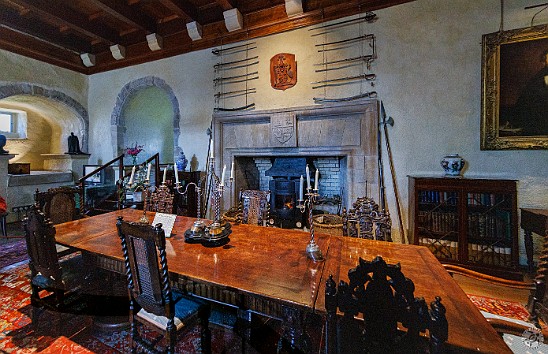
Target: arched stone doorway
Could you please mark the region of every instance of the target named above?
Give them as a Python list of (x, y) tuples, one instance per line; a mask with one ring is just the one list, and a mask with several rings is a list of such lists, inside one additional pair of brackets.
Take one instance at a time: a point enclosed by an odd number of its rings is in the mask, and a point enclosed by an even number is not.
[[(41, 162), (37, 163), (41, 158), (39, 153), (56, 153), (61, 154), (67, 151), (67, 139), (72, 131), (79, 137), (82, 151), (88, 152), (88, 142), (89, 119), (87, 110), (75, 100), (62, 92), (27, 83), (0, 83), (0, 104), (2, 108), (22, 110), (26, 112), (29, 117), (37, 117), (31, 126), (27, 126), (31, 133), (32, 138), (17, 141), (15, 151), (11, 151), (17, 154), (15, 160), (28, 160), (40, 166)], [(34, 124), (41, 120), (43, 124)]]
[(175, 160), (181, 150), (178, 144), (180, 129), (179, 125), (180, 117), (179, 103), (171, 87), (163, 80), (157, 77), (151, 76), (147, 76), (127, 83), (121, 90), (117, 98), (115, 106), (111, 116), (111, 132), (113, 144), (116, 146), (114, 157), (124, 153), (125, 147), (134, 142), (126, 142), (126, 124), (124, 114), (124, 108), (135, 94), (140, 91), (147, 88), (154, 87), (161, 89), (166, 93), (171, 104), (173, 112), (173, 152), (174, 156), (170, 156)]

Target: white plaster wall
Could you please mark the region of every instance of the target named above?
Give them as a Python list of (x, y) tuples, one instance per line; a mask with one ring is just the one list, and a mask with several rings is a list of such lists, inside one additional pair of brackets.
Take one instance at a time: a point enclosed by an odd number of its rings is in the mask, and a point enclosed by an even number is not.
[[(481, 35), (497, 31), (500, 26), (500, 0), (471, 1), (467, 0), (418, 0), (414, 2), (378, 11), (379, 20), (365, 28), (376, 35), (378, 58), (372, 68), (377, 77), (375, 89), (383, 101), (387, 112), (396, 122), (389, 132), (404, 222), (407, 226), (407, 175), (425, 173), (442, 174), (439, 159), (447, 153), (459, 153), (467, 160), (464, 176), (473, 177), (487, 176), (518, 180), (518, 207), (548, 208), (548, 151), (480, 151), (481, 59)], [(205, 131), (209, 126), (214, 105), (213, 66), (218, 59), (212, 55), (209, 49), (137, 66), (91, 76), (89, 89), (90, 137), (90, 149), (98, 158), (107, 160), (113, 156), (111, 145), (103, 143), (110, 130), (110, 116), (120, 89), (128, 82), (149, 75), (159, 76), (172, 87), (180, 103), (181, 117), (181, 134), (179, 143), (189, 159), (195, 155), (200, 163), (198, 169), (203, 169), (207, 147)], [(260, 79), (253, 82), (258, 92), (253, 96), (257, 111), (288, 106), (304, 106), (313, 104), (312, 98), (321, 94), (311, 89), (310, 83), (323, 77), (314, 72), (313, 64), (322, 61), (314, 46), (319, 38), (311, 38), (309, 29), (301, 29), (256, 40), (260, 62), (258, 68)], [(295, 87), (284, 91), (272, 90), (269, 79), (269, 61), (273, 55), (282, 52), (295, 53), (298, 64), (298, 82)], [(519, 0), (506, 0), (505, 4), (504, 30), (529, 26), (532, 16), (537, 10), (523, 10), (531, 1)], [(386, 150), (384, 160), (385, 179), (390, 210), (396, 226), (396, 209)], [(536, 17), (535, 25), (548, 22), (548, 11)], [(344, 96), (344, 90), (332, 93)]]
[(73, 71), (39, 61), (31, 58), (25, 57), (0, 49), (0, 82), (13, 83), (30, 83), (57, 90), (62, 92), (76, 100), (87, 109), (88, 90), (87, 89), (88, 80), (87, 76)]
[(106, 162), (113, 158), (115, 153), (113, 144), (104, 143), (106, 138), (110, 138), (111, 124), (111, 115), (116, 103), (116, 99), (122, 88), (129, 82), (148, 76), (155, 76), (164, 80), (173, 90), (180, 104), (181, 119), (180, 124), (181, 134), (179, 143), (189, 160), (195, 155), (199, 164), (196, 169), (205, 169), (204, 165), (207, 148), (207, 139), (206, 130), (210, 125), (213, 108), (213, 67), (215, 61), (210, 51), (200, 51), (127, 68), (97, 74), (90, 76), (89, 85), (90, 144), (91, 158), (101, 162)]

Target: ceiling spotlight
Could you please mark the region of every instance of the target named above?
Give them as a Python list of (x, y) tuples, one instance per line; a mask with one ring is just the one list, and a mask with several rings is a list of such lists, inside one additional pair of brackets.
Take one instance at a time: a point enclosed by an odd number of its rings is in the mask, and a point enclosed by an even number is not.
[(117, 44), (110, 46), (110, 50), (114, 59), (118, 60), (126, 58), (125, 57), (125, 47), (122, 46), (118, 44)]
[(303, 12), (302, 0), (285, 0), (285, 7), (288, 17), (291, 17), (297, 15), (303, 14), (304, 10)]
[(187, 31), (190, 38), (194, 41), (202, 39), (202, 26), (198, 23), (195, 21), (187, 23), (186, 22)]
[(163, 41), (161, 36), (160, 36), (155, 33), (152, 33), (146, 36), (149, 48), (153, 51), (156, 51), (162, 49), (163, 45)]
[(88, 53), (82, 53), (80, 56), (83, 63), (86, 67), (90, 67), (94, 66), (96, 61), (95, 59), (95, 55)]
[(234, 8), (223, 12), (223, 14), (225, 21), (225, 25), (228, 31), (230, 32), (242, 29), (243, 27), (243, 17), (241, 13), (237, 8)]

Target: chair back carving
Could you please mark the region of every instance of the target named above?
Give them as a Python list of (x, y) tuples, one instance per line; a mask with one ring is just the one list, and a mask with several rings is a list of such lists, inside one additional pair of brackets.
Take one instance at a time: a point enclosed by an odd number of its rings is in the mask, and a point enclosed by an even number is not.
[(148, 192), (150, 195), (147, 205), (147, 210), (150, 211), (173, 214), (173, 206), (174, 196), (167, 185), (161, 185), (151, 192)]
[(239, 209), (240, 223), (247, 224), (262, 225), (263, 221), (269, 219), (270, 203), (270, 191), (252, 190), (243, 190), (240, 192), (239, 203)]
[(391, 222), (390, 215), (385, 210), (379, 210), (378, 204), (372, 199), (365, 197), (361, 197), (354, 202), (350, 210), (343, 209), (343, 235), (346, 236), (385, 241), (391, 241)]
[(166, 244), (165, 235), (161, 223), (154, 226), (124, 221), (120, 216), (117, 223), (118, 233), (121, 239), (131, 300), (136, 302), (148, 312), (173, 319), (174, 311), (171, 294), (171, 290), (168, 279), (168, 270), (165, 246)]
[(31, 271), (31, 281), (33, 296), (38, 297), (38, 290), (34, 285), (39, 283), (42, 284), (41, 288), (46, 289), (55, 289), (64, 290), (64, 284), (62, 278), (62, 270), (60, 266), (56, 249), (55, 234), (56, 232), (53, 224), (40, 209), (38, 205), (33, 205), (28, 211), (28, 213), (23, 222), (25, 233), (27, 249), (29, 256), (29, 267)]
[(36, 190), (35, 197), (35, 201), (40, 207), (44, 213), (54, 225), (78, 219), (81, 215), (79, 209), (76, 204), (77, 198), (81, 202), (82, 191), (80, 187), (70, 187), (65, 186), (61, 187), (51, 188), (44, 192)]
[[(437, 296), (428, 309), (424, 298), (414, 297), (414, 283), (402, 274), (400, 264), (389, 265), (379, 256), (370, 262), (360, 258), (358, 267), (348, 270), (349, 282), (341, 281), (337, 287), (331, 275), (326, 283), (325, 300), (327, 314), (326, 353), (338, 353), (391, 352), (419, 352), (421, 347), (429, 347), (420, 342), (420, 333), (428, 329), (430, 333), (430, 352), (443, 352), (443, 345), (448, 337), (448, 326), (445, 314), (445, 308)], [(407, 329), (406, 333), (399, 333), (398, 322)], [(337, 312), (342, 313), (342, 317), (338, 318)], [(355, 320), (361, 316), (363, 321)]]

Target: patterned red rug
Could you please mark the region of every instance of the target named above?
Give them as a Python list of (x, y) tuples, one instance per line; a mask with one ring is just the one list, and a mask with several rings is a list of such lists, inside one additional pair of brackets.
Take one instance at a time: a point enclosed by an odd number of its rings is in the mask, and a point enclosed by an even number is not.
[(507, 301), (499, 299), (475, 295), (467, 294), (470, 300), (482, 311), (502, 316), (520, 320), (524, 321), (528, 321), (529, 314), (526, 308), (523, 304), (515, 302)]
[(7, 240), (0, 245), (0, 269), (5, 267), (22, 261), (28, 259), (26, 244), (25, 239), (16, 238)]
[[(38, 325), (34, 326), (31, 322), (30, 315), (30, 288), (27, 264), (18, 264), (11, 267), (6, 267), (0, 271), (0, 353), (12, 353), (19, 354), (39, 352), (50, 353), (99, 353), (116, 354), (129, 352), (128, 345), (130, 336), (128, 330), (114, 330), (106, 332), (99, 330), (93, 326), (93, 320), (91, 316), (80, 315), (62, 314), (60, 318), (43, 313), (38, 319)], [(213, 353), (231, 353), (242, 352), (242, 340), (233, 330), (210, 323), (210, 328), (212, 332), (212, 347)], [(176, 353), (194, 353), (199, 352), (199, 327), (191, 329), (179, 341), (176, 348)], [(154, 332), (143, 331), (143, 335), (151, 339), (155, 336)], [(246, 352), (253, 353), (260, 352), (246, 345)], [(53, 334), (55, 329), (59, 329), (59, 333)]]

